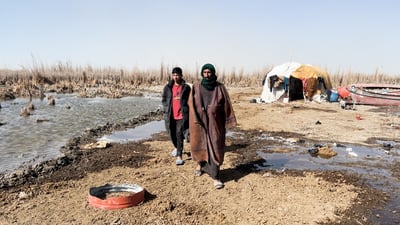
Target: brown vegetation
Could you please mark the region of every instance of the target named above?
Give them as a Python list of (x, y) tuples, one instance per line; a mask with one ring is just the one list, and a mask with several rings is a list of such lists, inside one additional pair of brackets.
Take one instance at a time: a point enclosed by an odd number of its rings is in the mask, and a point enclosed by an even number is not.
[[(84, 97), (92, 97), (102, 95), (111, 98), (117, 98), (129, 95), (138, 95), (140, 92), (140, 88), (163, 85), (169, 80), (169, 73), (172, 66), (161, 64), (160, 70), (140, 70), (136, 69), (130, 70), (109, 67), (103, 68), (95, 68), (90, 65), (84, 66), (73, 66), (69, 63), (61, 63), (51, 66), (47, 66), (35, 64), (32, 69), (24, 68), (17, 70), (0, 69), (0, 99), (5, 99), (10, 96), (33, 97), (31, 96), (44, 98), (44, 92), (71, 93), (75, 92)], [(372, 74), (363, 74), (349, 71), (351, 72), (339, 72), (330, 74), (331, 81), (334, 87), (342, 86), (353, 83), (387, 83), (396, 84), (400, 83), (400, 77), (393, 76), (382, 74), (377, 71)], [(270, 71), (273, 67), (266, 67), (264, 71), (257, 71), (246, 74), (242, 69), (238, 72), (231, 72), (219, 71), (219, 80), (228, 86), (233, 87), (256, 87), (261, 86), (261, 82), (266, 73)], [(190, 83), (199, 79), (199, 74), (191, 72), (184, 72), (185, 80)]]

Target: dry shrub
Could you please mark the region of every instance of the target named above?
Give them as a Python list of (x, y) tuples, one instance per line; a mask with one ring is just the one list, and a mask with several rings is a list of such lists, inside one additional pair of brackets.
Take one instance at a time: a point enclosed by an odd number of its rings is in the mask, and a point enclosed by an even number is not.
[[(42, 64), (34, 63), (33, 68), (23, 68), (19, 70), (14, 70), (4, 69), (0, 70), (0, 85), (14, 88), (16, 96), (27, 96), (30, 94), (37, 96), (46, 91), (52, 90), (59, 92), (71, 92), (84, 90), (88, 88), (101, 88), (108, 87), (119, 91), (112, 96), (117, 97), (123, 92), (131, 93), (134, 89), (163, 85), (170, 79), (170, 72), (172, 66), (161, 64), (159, 70), (140, 70), (136, 68), (129, 70), (121, 68), (106, 67), (104, 68), (95, 68), (91, 65), (81, 66), (73, 66), (68, 62), (64, 63), (60, 62), (52, 66), (46, 66)], [(261, 87), (264, 76), (273, 68), (269, 66), (262, 71), (257, 71), (249, 73), (245, 73), (243, 69), (237, 70), (233, 69), (229, 72), (222, 71), (218, 71), (218, 79), (227, 86), (236, 87)], [(351, 72), (346, 73), (342, 72), (338, 72), (330, 75), (331, 80), (333, 87), (343, 86), (354, 83), (381, 83), (400, 84), (400, 76), (391, 76), (380, 73), (377, 71), (373, 74), (364, 74)], [(192, 83), (200, 79), (199, 72), (185, 72), (184, 77), (187, 82)]]

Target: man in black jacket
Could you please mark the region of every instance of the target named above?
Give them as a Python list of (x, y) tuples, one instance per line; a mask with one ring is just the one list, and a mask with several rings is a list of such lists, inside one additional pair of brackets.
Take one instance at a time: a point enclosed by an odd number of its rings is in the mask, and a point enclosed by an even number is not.
[(189, 115), (188, 100), (190, 93), (191, 89), (189, 85), (185, 81), (182, 74), (182, 70), (179, 66), (172, 69), (172, 78), (165, 86), (163, 90), (162, 97), (162, 102), (164, 115), (165, 125), (166, 129), (175, 148), (176, 149), (172, 152), (172, 156), (177, 157), (176, 165), (183, 165), (184, 161), (182, 157), (183, 151), (184, 136), (185, 132), (188, 128)]

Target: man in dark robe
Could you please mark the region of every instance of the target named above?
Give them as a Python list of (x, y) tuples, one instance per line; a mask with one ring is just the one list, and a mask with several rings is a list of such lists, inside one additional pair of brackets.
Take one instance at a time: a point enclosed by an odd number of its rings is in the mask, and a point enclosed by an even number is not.
[(225, 148), (225, 139), (226, 129), (236, 126), (237, 122), (233, 110), (228, 93), (225, 87), (222, 83), (218, 82), (213, 64), (205, 64), (201, 70), (202, 81), (193, 84), (191, 94), (189, 98), (189, 120), (190, 142), (192, 158), (198, 163), (195, 173), (196, 176), (200, 176), (204, 172), (210, 175), (214, 182), (214, 186), (218, 189), (224, 186), (219, 174), (221, 166), (224, 160)]

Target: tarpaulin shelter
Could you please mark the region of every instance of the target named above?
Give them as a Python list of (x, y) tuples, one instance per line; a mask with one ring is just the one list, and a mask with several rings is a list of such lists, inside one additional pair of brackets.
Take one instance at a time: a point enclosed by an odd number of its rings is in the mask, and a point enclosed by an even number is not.
[(268, 103), (280, 100), (286, 98), (290, 101), (301, 99), (306, 99), (311, 100), (314, 95), (323, 93), (327, 90), (330, 90), (332, 87), (329, 75), (326, 71), (314, 66), (306, 64), (302, 64), (297, 62), (289, 62), (282, 64), (275, 67), (269, 72), (266, 75), (263, 82), (263, 89), (259, 101)]

